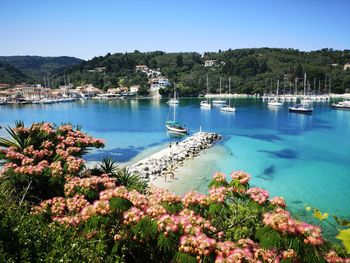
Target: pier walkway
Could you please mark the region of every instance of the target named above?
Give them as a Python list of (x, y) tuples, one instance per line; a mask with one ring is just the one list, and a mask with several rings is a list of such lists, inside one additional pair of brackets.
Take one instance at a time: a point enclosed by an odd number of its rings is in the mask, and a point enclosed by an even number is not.
[(171, 177), (172, 172), (187, 159), (195, 156), (199, 154), (203, 150), (211, 147), (214, 142), (221, 139), (221, 136), (215, 133), (203, 132), (198, 132), (182, 141), (177, 143), (173, 143), (166, 148), (140, 161), (129, 167), (129, 172), (137, 174), (144, 180), (151, 181), (162, 175), (166, 176), (169, 173)]

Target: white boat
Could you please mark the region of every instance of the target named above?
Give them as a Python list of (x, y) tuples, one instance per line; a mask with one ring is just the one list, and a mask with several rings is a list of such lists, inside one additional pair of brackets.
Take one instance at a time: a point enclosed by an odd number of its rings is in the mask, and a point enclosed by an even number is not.
[[(209, 99), (205, 100), (200, 102), (200, 107), (202, 108), (211, 109), (211, 104), (209, 100)], [(209, 92), (208, 78), (208, 74), (207, 76), (207, 80), (206, 78), (207, 84), (207, 95)]]
[[(230, 101), (230, 96), (229, 99), (229, 103), (228, 105), (224, 105), (223, 108), (222, 106), (220, 110), (226, 112), (235, 112), (235, 110), (236, 110), (234, 106), (231, 106)], [(229, 95), (230, 93), (230, 77), (229, 79)]]
[(273, 99), (268, 102), (268, 106), (282, 106), (283, 104), (276, 99)]
[(167, 103), (170, 105), (180, 104), (179, 103), (179, 101), (176, 97), (176, 88), (174, 83), (174, 97), (170, 99)]
[[(212, 103), (218, 105), (226, 104), (226, 100), (216, 99), (218, 100), (213, 100)], [(220, 96), (221, 94), (221, 76), (220, 78)]]
[(200, 103), (200, 107), (202, 108), (206, 108), (211, 109), (211, 106), (210, 101), (209, 103), (206, 99), (205, 101), (201, 101)]
[(344, 100), (344, 101), (336, 103), (333, 103), (332, 106), (334, 109), (339, 109), (350, 110), (350, 100)]
[[(291, 112), (300, 113), (312, 113), (313, 109), (313, 108), (310, 103), (306, 102), (307, 101), (306, 94), (306, 74), (305, 72), (304, 79), (304, 99), (303, 99), (301, 104), (297, 104), (293, 106), (289, 107), (289, 111)], [(310, 101), (311, 103), (311, 100)]]
[(166, 127), (169, 132), (172, 132), (182, 134), (186, 134), (188, 133), (188, 129), (186, 128), (178, 122), (176, 120), (176, 107), (173, 107), (173, 120), (168, 120), (165, 124)]
[(276, 96), (275, 98), (269, 100), (268, 102), (268, 106), (282, 106), (282, 104), (283, 103), (279, 102), (278, 98), (279, 84), (279, 80), (277, 80)]
[(312, 113), (313, 109), (313, 107), (309, 104), (296, 104), (296, 105), (289, 107), (289, 111), (291, 112), (300, 113)]

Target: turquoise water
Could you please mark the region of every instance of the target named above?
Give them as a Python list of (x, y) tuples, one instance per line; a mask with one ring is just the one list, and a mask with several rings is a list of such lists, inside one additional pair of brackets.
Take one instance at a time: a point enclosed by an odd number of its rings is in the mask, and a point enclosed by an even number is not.
[[(208, 165), (229, 174), (233, 169), (245, 170), (253, 176), (252, 184), (269, 190), (271, 194), (284, 196), (290, 209), (295, 213), (304, 216), (304, 207), (309, 205), (340, 216), (349, 217), (350, 213), (349, 203), (350, 199), (350, 111), (339, 111), (331, 109), (329, 103), (315, 103), (313, 115), (304, 115), (287, 112), (288, 103), (278, 109), (271, 109), (259, 99), (234, 99), (237, 110), (235, 113), (224, 113), (215, 108), (211, 110), (199, 109), (199, 99), (182, 99), (180, 105), (176, 107), (178, 119), (189, 127), (192, 132), (198, 131), (200, 126), (207, 131), (215, 131), (225, 136), (219, 147), (224, 147), (225, 151)], [(0, 126), (11, 124), (16, 120), (23, 120), (27, 124), (40, 121), (48, 121), (58, 123), (69, 122), (82, 125), (83, 130), (93, 135), (108, 140), (104, 150), (93, 152), (87, 156), (86, 160), (99, 160), (107, 155), (111, 155), (120, 162), (127, 162), (150, 149), (156, 148), (178, 139), (170, 137), (165, 131), (164, 123), (172, 112), (165, 100), (120, 100), (106, 102), (94, 101), (46, 105), (0, 106)], [(209, 168), (205, 171), (194, 169), (193, 173), (198, 176), (209, 178), (212, 172)], [(205, 191), (205, 184), (198, 182), (198, 190)]]

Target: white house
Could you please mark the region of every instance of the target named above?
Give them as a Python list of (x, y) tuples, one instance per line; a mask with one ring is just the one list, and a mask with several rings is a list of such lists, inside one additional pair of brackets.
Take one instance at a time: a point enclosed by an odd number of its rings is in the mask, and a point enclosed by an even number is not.
[(345, 64), (343, 69), (345, 70), (350, 69), (350, 63), (347, 63)]
[(205, 60), (205, 62), (204, 66), (207, 67), (211, 67), (215, 65), (216, 64), (216, 60)]
[(159, 78), (155, 78), (151, 79), (150, 86), (150, 90), (153, 91), (159, 91), (159, 89), (163, 89), (168, 86), (170, 85), (169, 80), (167, 78), (161, 77), (157, 77)]
[(129, 92), (132, 94), (136, 94), (138, 91), (140, 87), (139, 85), (134, 85), (129, 88)]

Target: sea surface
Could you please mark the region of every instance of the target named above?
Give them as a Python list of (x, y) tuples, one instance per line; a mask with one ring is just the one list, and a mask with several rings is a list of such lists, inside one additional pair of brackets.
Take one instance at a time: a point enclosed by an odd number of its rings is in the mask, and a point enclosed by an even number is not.
[[(314, 103), (314, 111), (312, 115), (288, 113), (289, 102), (278, 108), (271, 108), (260, 99), (232, 99), (237, 111), (233, 113), (225, 113), (214, 107), (210, 110), (199, 108), (200, 99), (181, 99), (180, 105), (175, 106), (177, 120), (189, 127), (192, 133), (201, 130), (216, 132), (222, 134), (224, 139), (209, 150), (189, 167), (185, 172), (190, 183), (181, 186), (177, 191), (181, 193), (193, 189), (204, 192), (213, 172), (221, 171), (229, 175), (232, 170), (243, 170), (251, 174), (252, 178), (251, 184), (269, 190), (271, 196), (284, 196), (291, 211), (303, 220), (312, 217), (304, 211), (306, 206), (316, 207), (322, 211), (346, 218), (350, 218), (350, 111), (333, 110), (328, 102)], [(33, 122), (47, 121), (59, 124), (69, 122), (75, 125), (81, 125), (83, 130), (94, 136), (107, 140), (105, 149), (92, 152), (85, 157), (87, 161), (101, 160), (105, 156), (111, 156), (121, 163), (131, 163), (167, 146), (169, 142), (182, 139), (170, 135), (165, 131), (164, 122), (173, 117), (173, 106), (168, 106), (166, 100), (133, 99), (129, 100), (105, 101), (89, 101), (46, 105), (0, 106), (0, 126), (13, 125), (15, 120), (23, 120), (27, 126)], [(3, 127), (0, 134), (4, 135)]]

